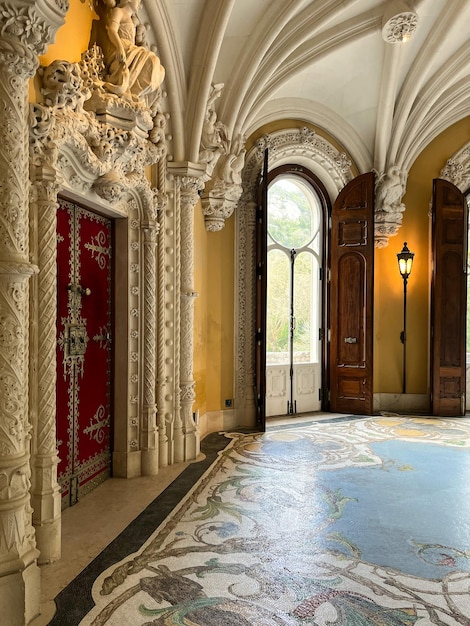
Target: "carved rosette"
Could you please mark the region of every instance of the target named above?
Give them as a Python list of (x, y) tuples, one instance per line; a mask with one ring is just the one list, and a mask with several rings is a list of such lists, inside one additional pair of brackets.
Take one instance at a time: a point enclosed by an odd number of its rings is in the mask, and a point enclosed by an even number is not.
[(382, 36), (385, 42), (393, 44), (406, 42), (416, 31), (418, 23), (418, 15), (412, 11), (403, 11), (391, 16), (384, 24), (382, 30)]

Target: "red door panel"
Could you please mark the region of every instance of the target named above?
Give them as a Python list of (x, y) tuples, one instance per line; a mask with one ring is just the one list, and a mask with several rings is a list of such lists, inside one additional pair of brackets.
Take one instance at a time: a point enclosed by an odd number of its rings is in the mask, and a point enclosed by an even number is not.
[(86, 493), (110, 475), (111, 459), (111, 271), (112, 231), (110, 220), (92, 213), (72, 203), (62, 200), (58, 209), (57, 246), (58, 285), (57, 398), (57, 432), (59, 455), (58, 477), (62, 490), (64, 506), (75, 503), (80, 495)]

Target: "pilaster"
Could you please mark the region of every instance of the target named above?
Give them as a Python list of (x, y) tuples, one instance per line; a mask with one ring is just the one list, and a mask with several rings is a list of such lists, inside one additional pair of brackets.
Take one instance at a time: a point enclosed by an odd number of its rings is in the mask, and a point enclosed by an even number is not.
[(32, 426), (29, 421), (28, 383), (29, 377), (29, 280), (38, 269), (29, 260), (29, 202), (28, 185), (29, 177), (28, 106), (27, 99), (28, 81), (37, 68), (37, 58), (44, 50), (62, 20), (69, 4), (64, 0), (58, 0), (54, 3), (30, 0), (12, 3), (0, 2), (0, 184), (0, 461), (0, 605), (2, 609), (2, 621), (10, 626), (28, 624), (39, 612), (39, 573), (30, 499), (30, 451)]
[(199, 437), (192, 411), (195, 395), (195, 382), (193, 377), (194, 329), (194, 301), (197, 295), (194, 289), (194, 210), (199, 200), (199, 192), (203, 187), (203, 175), (205, 168), (191, 164), (169, 164), (169, 171), (174, 177), (176, 190), (175, 205), (177, 213), (176, 221), (179, 225), (179, 281), (175, 281), (179, 294), (179, 314), (174, 317), (179, 320), (179, 345), (175, 347), (175, 355), (179, 354), (179, 363), (178, 380), (174, 385), (179, 398), (179, 420), (181, 424), (184, 437), (182, 450), (175, 447), (175, 461), (190, 460), (195, 458), (199, 453)]
[(58, 459), (56, 445), (56, 313), (57, 309), (56, 294), (56, 225), (58, 185), (54, 179), (48, 181), (46, 173), (42, 171), (40, 180), (32, 183), (31, 194), (31, 205), (32, 241), (37, 252), (34, 259), (39, 267), (39, 275), (32, 280), (30, 304), (30, 370), (31, 374), (30, 387), (31, 416), (34, 428), (34, 438), (32, 448), (32, 489), (33, 521), (36, 531), (37, 546), (40, 551), (39, 563), (53, 562), (61, 557), (61, 496), (57, 476)]

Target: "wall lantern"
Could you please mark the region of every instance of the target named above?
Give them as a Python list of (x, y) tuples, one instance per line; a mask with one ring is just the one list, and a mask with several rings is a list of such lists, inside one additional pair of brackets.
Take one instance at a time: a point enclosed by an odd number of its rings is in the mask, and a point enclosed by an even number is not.
[(407, 282), (412, 270), (414, 255), (407, 247), (407, 242), (404, 242), (403, 248), (397, 256), (400, 274), (403, 279), (404, 291), (403, 323), (403, 330), (400, 335), (400, 339), (403, 345), (403, 378), (402, 391), (404, 395), (406, 392), (406, 331), (407, 309)]

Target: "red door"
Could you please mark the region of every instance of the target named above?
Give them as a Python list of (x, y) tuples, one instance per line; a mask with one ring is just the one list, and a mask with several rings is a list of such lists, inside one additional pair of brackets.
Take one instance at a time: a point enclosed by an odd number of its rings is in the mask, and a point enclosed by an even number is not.
[(80, 496), (90, 491), (98, 484), (110, 476), (111, 459), (111, 279), (112, 224), (109, 219), (96, 215), (81, 207), (65, 200), (59, 200), (57, 227), (57, 287), (58, 291), (57, 344), (57, 403), (56, 420), (59, 457), (58, 478), (62, 491), (64, 507), (75, 504)]
[(332, 215), (330, 309), (330, 326), (331, 332), (330, 359), (331, 411), (345, 413), (371, 415), (373, 411), (373, 276), (374, 254), (374, 173), (366, 173), (349, 182), (340, 193), (334, 205)]

